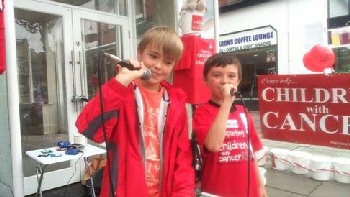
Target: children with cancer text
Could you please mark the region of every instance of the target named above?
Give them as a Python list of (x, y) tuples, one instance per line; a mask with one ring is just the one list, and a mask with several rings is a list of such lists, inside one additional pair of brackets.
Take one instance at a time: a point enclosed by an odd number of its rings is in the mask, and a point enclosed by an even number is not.
[[(206, 84), (211, 90), (211, 101), (198, 107), (195, 111), (193, 126), (199, 143), (203, 149), (203, 158), (202, 191), (224, 197), (267, 197), (266, 191), (259, 173), (257, 163), (253, 157), (254, 152), (262, 149), (263, 145), (254, 126), (253, 119), (249, 113), (245, 113), (244, 107), (240, 105), (234, 105), (235, 96), (230, 93), (232, 89), (236, 90), (242, 78), (242, 71), (240, 62), (235, 56), (229, 53), (218, 53), (207, 59), (204, 65), (204, 79)], [(248, 163), (248, 146), (250, 151), (249, 166)], [(248, 144), (248, 132), (250, 136), (250, 144)], [(249, 180), (249, 196), (248, 193), (248, 178)], [(248, 166), (251, 167), (248, 174)]]
[[(110, 161), (105, 168), (102, 189), (100, 196), (110, 197), (110, 181), (112, 181), (114, 196), (123, 197), (194, 197), (194, 170), (191, 165), (192, 155), (188, 133), (188, 119), (185, 106), (186, 98), (184, 92), (173, 87), (166, 81), (182, 54), (183, 46), (181, 39), (177, 36), (173, 29), (166, 27), (158, 26), (150, 29), (145, 33), (138, 46), (137, 56), (138, 60), (129, 60), (134, 66), (141, 69), (132, 71), (119, 66), (119, 73), (102, 87), (104, 106), (104, 111), (101, 113), (99, 93), (88, 103), (80, 115), (76, 123), (79, 132), (96, 142), (100, 143), (104, 141), (101, 117), (104, 113), (106, 130), (109, 146)], [(152, 73), (150, 80), (140, 79), (147, 67)]]

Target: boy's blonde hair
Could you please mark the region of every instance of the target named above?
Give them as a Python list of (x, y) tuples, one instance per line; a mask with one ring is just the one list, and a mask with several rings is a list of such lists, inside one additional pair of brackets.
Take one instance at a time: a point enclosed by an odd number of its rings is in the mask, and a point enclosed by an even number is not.
[(146, 31), (138, 45), (138, 52), (140, 53), (144, 51), (147, 46), (151, 44), (152, 45), (156, 48), (160, 49), (163, 53), (165, 56), (169, 56), (175, 59), (176, 63), (179, 61), (182, 55), (184, 47), (181, 39), (172, 28), (164, 26), (156, 26)]

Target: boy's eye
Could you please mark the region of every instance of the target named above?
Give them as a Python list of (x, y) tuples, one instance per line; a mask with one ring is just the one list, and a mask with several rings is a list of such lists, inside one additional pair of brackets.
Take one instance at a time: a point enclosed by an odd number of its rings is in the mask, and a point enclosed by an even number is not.
[(151, 58), (156, 59), (157, 57), (157, 55), (152, 53), (149, 54), (149, 55)]
[(166, 63), (164, 64), (171, 65), (172, 65), (176, 62), (169, 60), (164, 62)]

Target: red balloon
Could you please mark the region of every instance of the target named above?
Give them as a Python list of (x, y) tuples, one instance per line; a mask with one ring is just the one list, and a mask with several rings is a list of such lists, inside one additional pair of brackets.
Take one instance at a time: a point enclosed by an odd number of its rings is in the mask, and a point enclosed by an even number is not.
[(335, 63), (335, 58), (336, 60), (335, 54), (331, 48), (325, 46), (319, 45), (315, 45), (310, 51), (305, 54), (303, 58), (303, 62), (306, 68), (311, 71), (316, 72), (324, 72), (324, 70), (328, 68), (332, 68)]

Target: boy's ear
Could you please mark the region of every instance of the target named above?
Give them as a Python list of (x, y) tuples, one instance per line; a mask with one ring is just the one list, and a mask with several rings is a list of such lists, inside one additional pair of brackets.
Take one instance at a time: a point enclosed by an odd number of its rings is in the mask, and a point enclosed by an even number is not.
[(206, 86), (207, 85), (208, 87), (208, 82), (207, 77), (203, 76), (202, 78)]
[(140, 54), (141, 55), (138, 49), (137, 54), (137, 60), (141, 59), (140, 58)]

